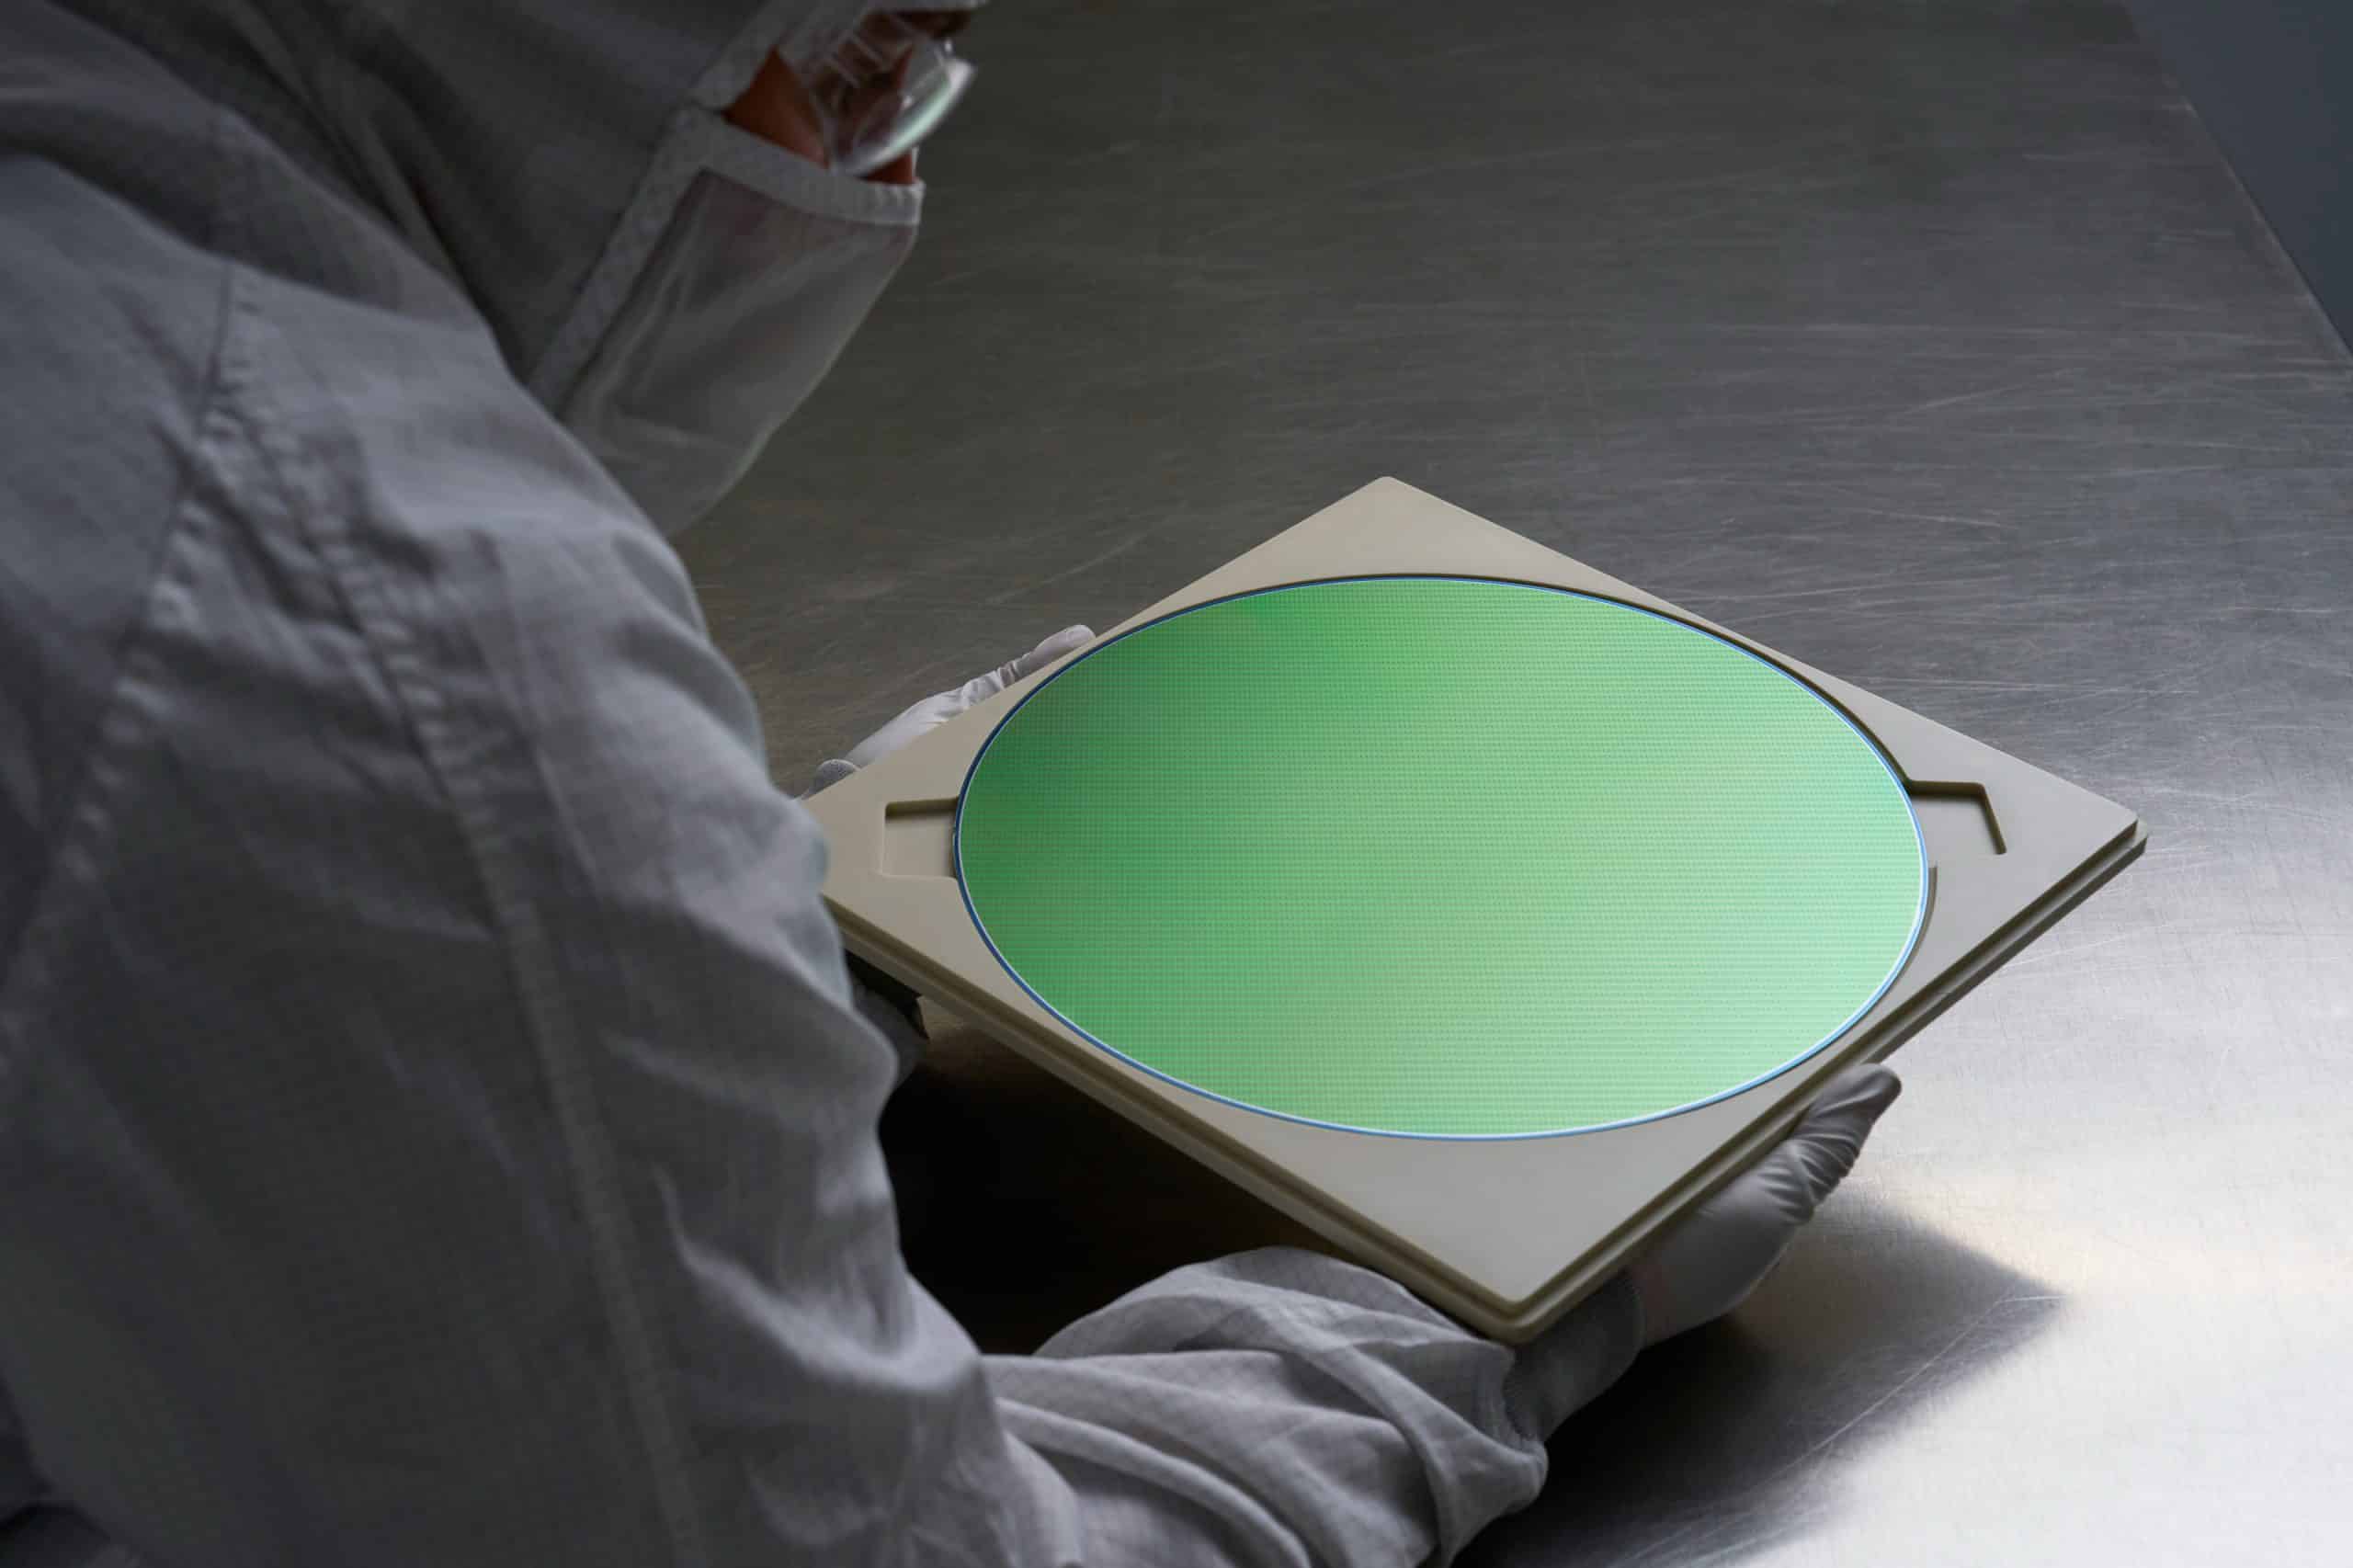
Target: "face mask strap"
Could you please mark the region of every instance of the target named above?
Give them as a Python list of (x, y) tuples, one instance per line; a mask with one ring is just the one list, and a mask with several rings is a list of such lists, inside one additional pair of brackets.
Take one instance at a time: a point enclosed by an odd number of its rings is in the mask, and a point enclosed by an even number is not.
[(698, 128), (711, 123), (707, 110), (689, 105), (675, 113), (669, 128), (563, 324), (529, 375), (528, 389), (543, 405), (561, 415), (563, 401), (595, 352), (663, 236), (671, 219), (702, 165), (694, 153)]
[[(724, 149), (745, 135), (714, 118), (744, 92), (771, 51), (782, 52), (790, 62), (803, 61), (830, 49), (871, 9), (870, 0), (768, 0), (717, 56), (694, 86), (688, 103), (674, 114), (635, 190), (562, 324), (526, 378), (528, 389), (544, 406), (558, 412), (622, 307), (697, 175), (715, 163), (743, 155)], [(835, 216), (892, 222), (890, 204), (867, 199)]]

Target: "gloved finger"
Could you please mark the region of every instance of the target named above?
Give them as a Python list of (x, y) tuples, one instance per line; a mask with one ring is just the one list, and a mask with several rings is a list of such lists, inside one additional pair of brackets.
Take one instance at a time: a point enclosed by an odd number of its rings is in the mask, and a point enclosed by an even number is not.
[(1092, 632), (1083, 625), (1063, 629), (1029, 652), (987, 673), (967, 681), (953, 696), (959, 712), (999, 694), (1010, 685), (1043, 668), (1048, 664), (1092, 640)]
[(822, 763), (813, 774), (808, 786), (796, 799), (805, 799), (828, 788), (858, 771), (858, 765), (846, 758), (831, 758)]
[(995, 673), (998, 691), (1035, 673), (1066, 653), (1084, 646), (1095, 638), (1089, 627), (1081, 624), (1066, 628), (1046, 639), (1030, 651), (999, 667)]
[(1901, 1094), (1901, 1081), (1892, 1070), (1877, 1063), (1848, 1070), (1833, 1079), (1794, 1131), (1750, 1174), (1793, 1223), (1803, 1223), (1850, 1172), (1873, 1125)]

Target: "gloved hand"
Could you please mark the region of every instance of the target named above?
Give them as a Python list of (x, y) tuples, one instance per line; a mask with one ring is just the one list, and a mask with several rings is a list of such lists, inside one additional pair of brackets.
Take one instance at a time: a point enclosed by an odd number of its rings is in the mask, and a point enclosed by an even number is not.
[(1029, 652), (987, 673), (974, 677), (957, 687), (920, 699), (851, 749), (846, 757), (822, 763), (807, 793), (814, 793), (870, 765), (1056, 660), (1094, 640), (1094, 633), (1085, 625), (1074, 625), (1054, 634)]
[(1754, 1166), (1677, 1224), (1627, 1267), (1644, 1321), (1645, 1346), (1728, 1313), (1772, 1272), (1798, 1231), (1850, 1170), (1874, 1122), (1901, 1092), (1901, 1082), (1888, 1067), (1870, 1063), (1836, 1076), (1792, 1132)]

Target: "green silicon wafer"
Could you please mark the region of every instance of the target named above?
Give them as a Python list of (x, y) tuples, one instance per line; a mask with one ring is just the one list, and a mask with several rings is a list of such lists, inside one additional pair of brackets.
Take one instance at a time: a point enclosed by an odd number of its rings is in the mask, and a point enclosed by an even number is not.
[(1926, 857), (1906, 791), (1875, 745), (1813, 688), (1725, 640), (1660, 614), (1558, 589), (1470, 577), (1353, 578), (1267, 589), (1178, 611), (1090, 650), (1025, 695), (974, 759), (956, 818), (956, 866), (973, 920), (1007, 970), (1040, 1002), (1096, 1044), (1183, 1086), (1271, 1114), (1368, 1132), (1456, 1138), (1584, 1131), (1685, 1110), (1781, 1073), (1837, 1038), (1893, 980), (1915, 943), (1924, 911)]

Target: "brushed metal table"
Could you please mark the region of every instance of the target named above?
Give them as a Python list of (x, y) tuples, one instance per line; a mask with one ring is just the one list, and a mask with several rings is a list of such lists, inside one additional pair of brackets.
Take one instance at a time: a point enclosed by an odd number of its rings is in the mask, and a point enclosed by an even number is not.
[[(727, 508), (685, 542), (718, 637), (761, 693), (778, 776), (790, 786), (898, 708), (1081, 619), (1105, 626), (1377, 472), (1399, 476), (2132, 807), (2152, 835), (2143, 860), (1904, 1051), (1908, 1094), (1772, 1283), (1732, 1319), (1655, 1350), (1559, 1436), (1547, 1494), (1474, 1549), (1474, 1563), (2264, 1563), (2338, 1561), (2353, 1551), (2353, 364), (2185, 104), (2112, 3), (1683, 0), (1302, 7), (1030, 0), (991, 9), (969, 38), (981, 85), (926, 158), (929, 232), (872, 323)], [(992, 1347), (1017, 1348), (1165, 1267), (1293, 1233), (1277, 1218), (944, 1018), (933, 1062), (892, 1110), (916, 1269)], [(1012, 1212), (1021, 1225), (960, 1249), (975, 1216)]]

